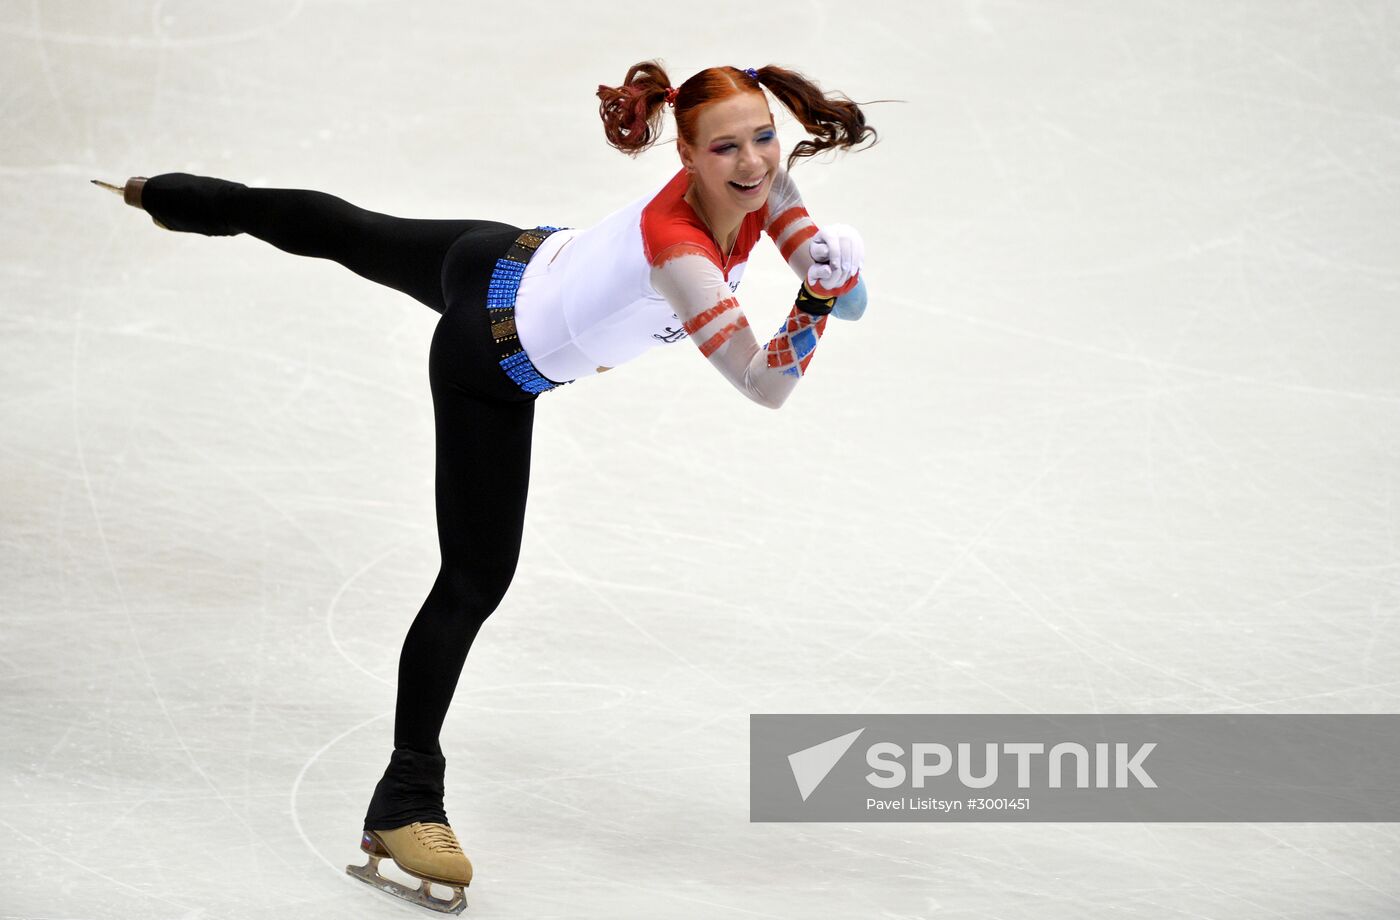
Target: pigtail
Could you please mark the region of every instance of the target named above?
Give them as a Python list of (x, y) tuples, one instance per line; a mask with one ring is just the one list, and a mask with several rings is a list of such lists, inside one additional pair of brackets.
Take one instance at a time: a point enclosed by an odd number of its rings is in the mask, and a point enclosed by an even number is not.
[(653, 60), (636, 64), (629, 69), (622, 85), (616, 88), (600, 84), (596, 94), (600, 100), (599, 110), (608, 144), (634, 157), (655, 143), (660, 136), (663, 108), (670, 85), (669, 78), (659, 61)]
[(814, 84), (797, 72), (771, 65), (756, 69), (757, 81), (777, 98), (812, 137), (796, 144), (787, 159), (787, 169), (791, 169), (797, 159), (812, 156), (835, 147), (849, 149), (869, 139), (872, 146), (879, 139), (875, 129), (867, 125), (864, 114), (858, 105), (847, 97), (825, 94)]

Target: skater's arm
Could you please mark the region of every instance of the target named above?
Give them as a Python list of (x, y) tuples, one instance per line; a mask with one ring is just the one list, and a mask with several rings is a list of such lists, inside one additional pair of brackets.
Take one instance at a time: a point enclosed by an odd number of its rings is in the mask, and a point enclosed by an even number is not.
[[(670, 303), (691, 339), (715, 368), (735, 387), (756, 403), (775, 410), (784, 403), (806, 370), (826, 325), (826, 316), (816, 316), (802, 310), (795, 301), (781, 328), (761, 347), (719, 267), (697, 245), (680, 242), (658, 254), (652, 269), (652, 284)], [(813, 310), (830, 309), (831, 299), (816, 300), (800, 290), (797, 300)]]
[[(808, 213), (796, 185), (786, 171), (781, 169), (776, 172), (767, 202), (769, 218), (764, 230), (778, 247), (782, 256), (795, 274), (806, 283), (809, 277), (809, 271), (816, 262), (810, 251), (810, 243), (820, 230)], [(809, 284), (809, 289), (819, 297), (839, 296), (852, 290), (859, 282), (858, 271), (836, 287), (826, 288), (821, 283)]]

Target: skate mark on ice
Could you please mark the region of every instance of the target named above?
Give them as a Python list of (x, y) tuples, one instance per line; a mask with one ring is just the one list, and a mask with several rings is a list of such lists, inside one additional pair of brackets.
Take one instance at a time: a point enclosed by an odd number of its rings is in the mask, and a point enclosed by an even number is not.
[(391, 687), (395, 686), (395, 682), (372, 672), (350, 656), (340, 643), (335, 633), (334, 620), (339, 601), (349, 587), (357, 581), (364, 573), (380, 564), (390, 555), (400, 550), (401, 546), (396, 545), (390, 547), (348, 576), (329, 601), (325, 621), (326, 628), (332, 645), (346, 662), (372, 680)]
[(189, 747), (171, 715), (167, 702), (159, 689), (132, 615), (130, 605), (114, 561), (86, 459), (86, 449), (79, 421), (79, 357), (83, 326), (82, 315), (79, 311), (74, 317), (73, 339), (70, 384), (72, 428), (76, 454), (82, 476), (83, 486), (99, 540), (106, 569), (117, 595), (125, 625), (130, 636), (147, 686), (154, 697), (171, 734), (195, 771), (232, 817), (247, 831), (249, 840), (257, 840), (258, 834), (207, 773)]
[[(293, 782), (290, 791), (289, 809), (296, 833), (312, 853), (340, 878), (347, 878), (343, 867), (332, 863), (314, 844), (304, 830), (299, 815), (297, 804), (299, 790), (306, 774), (325, 752), (347, 737), (363, 729), (377, 721), (392, 716), (392, 710), (371, 717), (347, 729), (333, 738), (312, 754), (302, 766)], [(361, 827), (356, 823), (355, 827), (357, 836)]]

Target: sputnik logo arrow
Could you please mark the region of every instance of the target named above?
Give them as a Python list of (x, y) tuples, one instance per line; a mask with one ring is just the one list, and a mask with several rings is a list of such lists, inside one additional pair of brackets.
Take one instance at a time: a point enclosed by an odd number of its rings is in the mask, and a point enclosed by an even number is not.
[(810, 795), (825, 778), (855, 741), (864, 732), (863, 728), (788, 755), (789, 764), (803, 801), (807, 800)]

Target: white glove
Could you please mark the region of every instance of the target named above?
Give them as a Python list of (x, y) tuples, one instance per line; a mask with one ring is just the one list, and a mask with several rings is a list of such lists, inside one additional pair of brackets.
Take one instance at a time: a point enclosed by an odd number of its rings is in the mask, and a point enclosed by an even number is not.
[(852, 226), (841, 224), (832, 224), (818, 231), (809, 242), (809, 253), (815, 263), (807, 271), (808, 287), (820, 286), (828, 290), (841, 287), (860, 271), (864, 257), (864, 243), (858, 232)]

